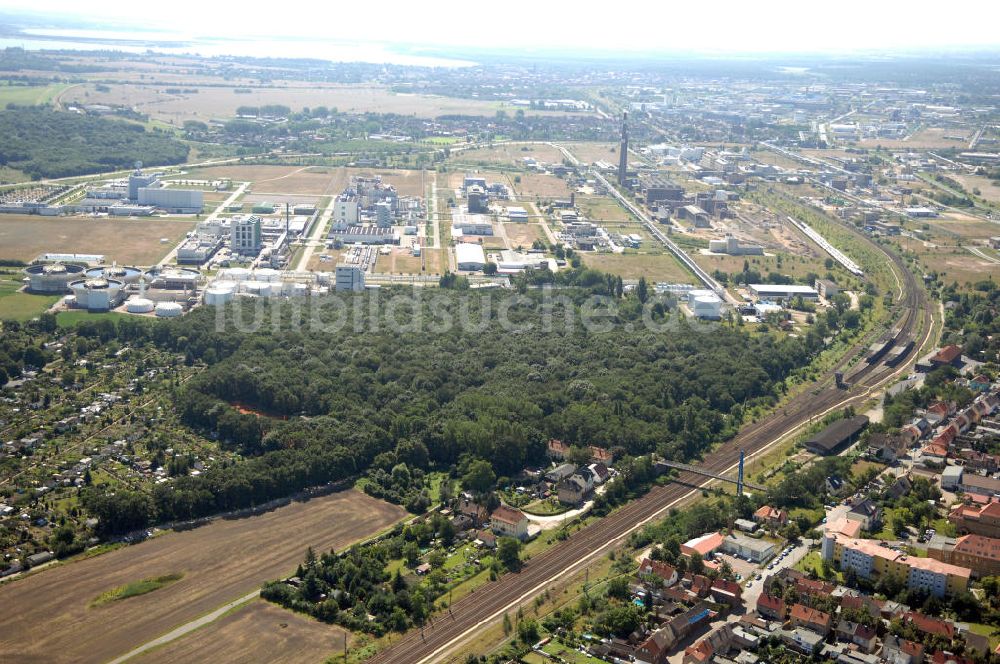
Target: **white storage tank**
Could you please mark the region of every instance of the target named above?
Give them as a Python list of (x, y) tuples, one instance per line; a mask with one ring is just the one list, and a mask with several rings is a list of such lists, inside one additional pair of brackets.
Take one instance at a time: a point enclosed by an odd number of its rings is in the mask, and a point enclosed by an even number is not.
[(253, 276), (256, 281), (267, 282), (276, 282), (280, 280), (280, 272), (272, 268), (260, 268), (255, 271)]
[(75, 264), (63, 263), (44, 263), (28, 266), (24, 271), (28, 278), (28, 291), (38, 293), (64, 293), (68, 288), (71, 280), (79, 279), (84, 271), (84, 266)]
[(692, 310), (694, 317), (715, 320), (721, 319), (721, 314), (722, 300), (717, 296), (712, 294), (699, 296), (694, 299)]
[(142, 270), (134, 267), (120, 266), (115, 265), (111, 266), (96, 267), (86, 270), (86, 278), (93, 279), (101, 278), (118, 280), (126, 284), (130, 284), (137, 283), (142, 275)]
[(175, 317), (181, 315), (183, 312), (183, 307), (179, 304), (175, 302), (160, 302), (155, 307), (155, 314), (159, 317)]
[(232, 300), (236, 291), (236, 285), (231, 282), (218, 282), (209, 286), (205, 291), (205, 304), (214, 306), (226, 304)]
[(713, 291), (706, 289), (693, 289), (687, 292), (687, 300), (690, 305), (694, 305), (697, 298), (702, 297), (711, 296), (715, 297), (715, 293)]
[(74, 281), (70, 283), (70, 288), (75, 296), (77, 306), (91, 311), (107, 311), (119, 304), (122, 293), (123, 283), (118, 280), (99, 278)]
[(251, 276), (251, 270), (244, 268), (237, 267), (235, 268), (229, 268), (221, 270), (220, 269), (219, 276), (227, 280), (235, 282), (240, 282), (250, 280)]
[(241, 292), (251, 295), (262, 297), (269, 297), (272, 292), (272, 284), (268, 282), (254, 281), (246, 281), (241, 284)]
[(153, 301), (147, 298), (138, 296), (132, 296), (126, 303), (126, 310), (128, 313), (139, 314), (151, 313), (154, 309), (154, 305)]

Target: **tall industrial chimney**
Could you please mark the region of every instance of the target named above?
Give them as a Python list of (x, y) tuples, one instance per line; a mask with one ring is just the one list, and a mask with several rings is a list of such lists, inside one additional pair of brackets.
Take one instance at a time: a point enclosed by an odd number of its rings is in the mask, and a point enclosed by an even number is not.
[(628, 114), (627, 110), (623, 115), (619, 158), (618, 181), (619, 185), (624, 186), (626, 181), (628, 157), (628, 135), (627, 120)]

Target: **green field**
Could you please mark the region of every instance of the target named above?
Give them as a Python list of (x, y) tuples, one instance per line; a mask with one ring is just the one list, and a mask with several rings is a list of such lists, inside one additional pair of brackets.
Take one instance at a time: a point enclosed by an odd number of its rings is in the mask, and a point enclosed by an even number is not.
[(90, 603), (90, 607), (98, 607), (113, 602), (149, 593), (178, 581), (184, 576), (180, 572), (166, 575), (144, 579), (119, 586), (103, 593)]
[(0, 320), (10, 320), (25, 321), (38, 316), (43, 313), (59, 299), (57, 295), (46, 296), (18, 292), (21, 286), (18, 276), (3, 274), (0, 278)]
[(65, 84), (52, 84), (44, 86), (23, 86), (0, 84), (0, 107), (4, 107), (8, 104), (25, 105), (41, 105), (50, 103), (57, 95), (69, 86)]
[(129, 314), (114, 312), (91, 313), (91, 312), (76, 310), (78, 311), (64, 311), (57, 314), (57, 324), (61, 327), (72, 327), (82, 321), (93, 321), (103, 319), (109, 319), (113, 321), (129, 317)]

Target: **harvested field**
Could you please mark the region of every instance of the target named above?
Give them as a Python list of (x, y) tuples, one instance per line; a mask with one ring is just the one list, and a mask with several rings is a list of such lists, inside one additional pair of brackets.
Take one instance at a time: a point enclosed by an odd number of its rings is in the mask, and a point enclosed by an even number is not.
[(966, 241), (970, 240), (987, 238), (1000, 235), (1000, 228), (995, 224), (966, 215), (948, 213), (939, 218), (926, 220), (932, 231), (942, 231), (946, 234), (956, 234)]
[(595, 161), (604, 161), (614, 164), (618, 164), (618, 151), (619, 147), (617, 143), (583, 142), (581, 143), (566, 143), (565, 146), (576, 158), (585, 163), (589, 164)]
[(568, 198), (571, 190), (565, 181), (555, 176), (547, 174), (537, 174), (527, 173), (520, 175), (521, 182), (513, 185), (515, 193), (518, 198), (522, 197), (548, 199), (559, 198)]
[[(230, 520), (222, 519), (189, 531), (166, 534), (143, 543), (43, 571), (0, 587), (0, 605), (19, 607), (0, 616), (0, 661), (37, 662), (103, 662), (125, 653), (256, 589), (262, 582), (293, 572), (308, 545), (319, 551), (343, 547), (387, 527), (406, 514), (401, 508), (350, 490), (279, 508), (258, 516)], [(155, 592), (95, 608), (87, 607), (92, 598), (120, 585), (148, 577), (183, 572), (184, 578)]]
[(524, 168), (524, 158), (529, 157), (543, 163), (561, 163), (563, 156), (562, 152), (556, 148), (543, 144), (515, 144), (500, 144), (489, 148), (482, 148), (455, 153), (450, 160), (462, 164), (477, 163), (509, 167)]
[(413, 256), (410, 248), (393, 248), (389, 255), (379, 255), (375, 265), (374, 272), (380, 273), (399, 274), (421, 274), (423, 265), (421, 256)]
[[(731, 256), (723, 254), (703, 254), (697, 251), (688, 251), (689, 255), (704, 269), (711, 273), (716, 269), (730, 274), (741, 273), (743, 268), (744, 262), (748, 263), (751, 270), (755, 270), (764, 275), (772, 271), (800, 278), (811, 272), (821, 276), (831, 271), (825, 267), (824, 258), (784, 255), (779, 268), (777, 256)], [(846, 272), (842, 273), (839, 267), (835, 267), (838, 279), (846, 277)]]
[(434, 182), (435, 174), (430, 171), (396, 169), (378, 170), (351, 168), (347, 168), (348, 180), (350, 176), (361, 176), (370, 177), (374, 175), (380, 175), (384, 183), (394, 185), (400, 196), (426, 196), (426, 186)]
[(322, 623), (304, 615), (285, 610), (264, 600), (257, 599), (239, 608), (204, 627), (164, 646), (150, 651), (137, 658), (136, 662), (164, 662), (200, 664), (204, 662), (223, 664), (257, 661), (273, 664), (290, 663), (321, 662), (334, 653), (342, 652), (345, 631), (340, 628)]
[(981, 193), (979, 195), (988, 201), (995, 203), (1000, 203), (1000, 180), (992, 180), (984, 176), (948, 174), (950, 177), (960, 182), (967, 191), (971, 192), (975, 189), (979, 189)]
[[(64, 103), (86, 103), (121, 104), (132, 106), (156, 119), (178, 126), (186, 120), (205, 120), (218, 118), (235, 117), (237, 107), (245, 106), (284, 105), (296, 110), (306, 107), (328, 106), (347, 113), (395, 113), (431, 118), (441, 115), (467, 115), (494, 116), (497, 110), (505, 108), (512, 114), (515, 110), (501, 103), (427, 95), (394, 93), (381, 86), (326, 85), (314, 83), (283, 82), (271, 88), (253, 88), (249, 94), (235, 94), (236, 87), (200, 87), (197, 93), (168, 94), (161, 86), (138, 84), (111, 84), (108, 92), (98, 92), (94, 84), (87, 84), (72, 88), (61, 96)], [(526, 110), (527, 115), (538, 113)]]
[(540, 224), (536, 223), (504, 223), (503, 227), (512, 248), (516, 248), (520, 245), (526, 249), (531, 247), (533, 243), (537, 240), (547, 241), (547, 238)]
[(996, 279), (1000, 274), (1000, 265), (976, 256), (962, 247), (919, 243), (910, 241), (902, 243), (904, 247), (915, 251), (926, 268), (937, 272), (942, 283), (949, 284), (956, 282), (961, 287), (986, 279), (991, 275)]
[(600, 253), (581, 253), (585, 266), (591, 268), (618, 275), (625, 279), (637, 279), (642, 276), (653, 282), (682, 283), (696, 283), (695, 278), (670, 254), (644, 254), (628, 253), (622, 254)]
[[(963, 129), (930, 127), (922, 129), (911, 135), (908, 140), (880, 138), (873, 138), (860, 141), (858, 146), (872, 148), (878, 146), (889, 149), (946, 148), (951, 147), (955, 148), (966, 149), (971, 135), (971, 131)], [(963, 136), (962, 140), (951, 138), (944, 138), (947, 136)]]
[(577, 195), (575, 201), (578, 209), (587, 219), (595, 223), (605, 222), (634, 221), (632, 215), (614, 200), (603, 196), (591, 196)]
[[(144, 266), (154, 264), (170, 251), (195, 224), (194, 220), (165, 221), (154, 218), (132, 219), (51, 218), (34, 215), (5, 215), (0, 215), (0, 258), (30, 261), (42, 253), (89, 253), (106, 255), (106, 261)], [(167, 238), (169, 242), (161, 244), (160, 238)]]
[(197, 178), (213, 180), (227, 178), (237, 182), (249, 181), (253, 183), (253, 189), (263, 192), (276, 191), (286, 194), (332, 195), (340, 193), (349, 181), (346, 170), (342, 168), (260, 165), (225, 165), (193, 170), (187, 176), (193, 179)]

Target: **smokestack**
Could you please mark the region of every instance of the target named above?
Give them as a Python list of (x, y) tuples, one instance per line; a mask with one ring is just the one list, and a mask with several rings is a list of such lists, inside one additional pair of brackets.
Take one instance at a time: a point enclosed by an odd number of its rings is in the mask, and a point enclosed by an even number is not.
[(628, 115), (627, 111), (623, 113), (620, 149), (618, 175), (618, 184), (624, 187), (626, 180), (628, 157), (628, 136), (627, 119)]

